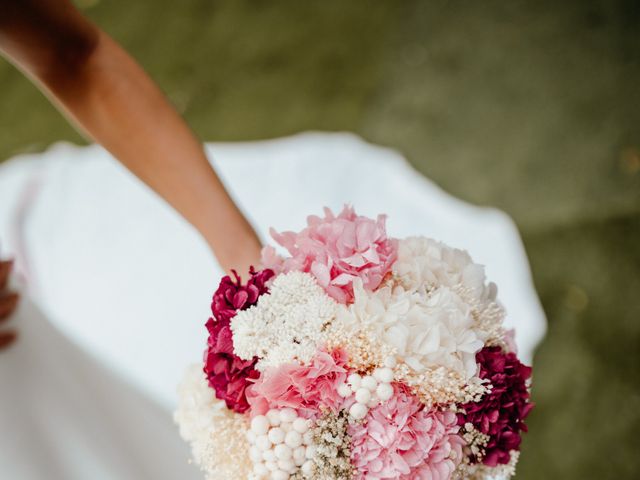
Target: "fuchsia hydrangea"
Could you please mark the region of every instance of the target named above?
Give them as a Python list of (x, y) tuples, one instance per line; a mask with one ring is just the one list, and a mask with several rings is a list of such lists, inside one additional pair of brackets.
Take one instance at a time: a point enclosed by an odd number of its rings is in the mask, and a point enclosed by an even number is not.
[(234, 270), (234, 279), (225, 275), (213, 296), (211, 307), (213, 315), (206, 324), (209, 335), (207, 346), (204, 356), (204, 371), (210, 386), (215, 390), (217, 398), (224, 400), (228, 408), (241, 413), (245, 412), (249, 406), (246, 399), (245, 390), (251, 379), (256, 379), (259, 375), (254, 367), (258, 359), (243, 360), (234, 353), (230, 321), (237, 311), (245, 309), (256, 304), (260, 295), (268, 292), (267, 283), (273, 276), (274, 272), (268, 269), (257, 272), (251, 267), (249, 281), (243, 286), (240, 278)]
[(237, 272), (233, 271), (234, 279), (227, 275), (223, 277), (212, 299), (211, 308), (213, 316), (219, 321), (231, 319), (239, 310), (243, 310), (257, 303), (258, 297), (268, 292), (267, 284), (275, 274), (273, 270), (267, 269), (257, 271), (251, 266), (249, 273), (250, 277), (245, 286), (242, 284), (241, 279)]
[(263, 264), (279, 272), (297, 271), (310, 272), (331, 297), (342, 303), (350, 303), (353, 298), (353, 282), (357, 277), (361, 280), (365, 289), (369, 291), (375, 290), (390, 271), (393, 263), (397, 257), (397, 240), (387, 237), (385, 224), (386, 216), (380, 214), (376, 220), (357, 215), (352, 207), (346, 206), (337, 217), (330, 209), (325, 208), (325, 217), (309, 216), (307, 220), (307, 228), (297, 233), (290, 231), (279, 233), (271, 228), (271, 236), (290, 253), (291, 257), (283, 259), (277, 256), (273, 247), (266, 247), (263, 253)]
[(394, 384), (394, 395), (386, 402), (370, 410), (364, 422), (350, 425), (349, 431), (352, 441), (351, 459), (358, 471), (357, 480), (363, 480), (372, 478), (406, 480), (421, 479), (446, 480), (450, 478), (457, 465), (461, 462), (464, 440), (459, 436), (456, 415), (449, 411), (428, 410), (403, 384)]
[(471, 402), (463, 406), (465, 413), (459, 415), (459, 425), (471, 422), (477, 430), (490, 437), (481, 463), (492, 467), (502, 464), (508, 464), (511, 458), (511, 452), (519, 449), (521, 441), (520, 431), (528, 431), (524, 421), (534, 405), (530, 401), (530, 395), (527, 382), (531, 375), (531, 368), (522, 364), (513, 352), (505, 352), (499, 347), (484, 347), (476, 356), (480, 369), (479, 377), (488, 380), (491, 386), (491, 391), (482, 398), (480, 402)]

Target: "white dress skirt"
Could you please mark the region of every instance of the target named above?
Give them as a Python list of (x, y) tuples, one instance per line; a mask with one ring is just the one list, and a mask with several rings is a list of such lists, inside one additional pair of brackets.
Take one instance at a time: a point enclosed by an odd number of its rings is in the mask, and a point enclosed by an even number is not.
[[(0, 166), (0, 247), (3, 255), (14, 256), (24, 292), (30, 297), (14, 320), (21, 333), (21, 341), (10, 351), (0, 353), (0, 477), (15, 479), (185, 479), (198, 477), (171, 421), (176, 386), (186, 366), (201, 359), (206, 337), (204, 324), (208, 317), (210, 299), (222, 272), (199, 235), (167, 205), (98, 146), (80, 147), (59, 143), (42, 154), (20, 156)], [(414, 171), (402, 156), (395, 151), (370, 144), (351, 134), (306, 133), (283, 139), (235, 144), (207, 144), (211, 160), (235, 199), (266, 242), (269, 225), (281, 230), (301, 228), (308, 214), (320, 213), (325, 205), (337, 210), (349, 202), (363, 215), (389, 214), (388, 233), (392, 236), (425, 235), (468, 250), (476, 262), (485, 264), (488, 278), (499, 285), (499, 297), (508, 311), (507, 324), (516, 327), (521, 358), (530, 362), (534, 348), (543, 335), (547, 324), (531, 279), (529, 265), (517, 230), (509, 217), (501, 211), (473, 206), (452, 197)]]
[(188, 463), (188, 448), (177, 435), (166, 410), (100, 363), (95, 357), (66, 338), (30, 300), (24, 298), (12, 321), (20, 329), (20, 340), (5, 352), (0, 352), (0, 478), (10, 480), (67, 480), (202, 479), (197, 469)]

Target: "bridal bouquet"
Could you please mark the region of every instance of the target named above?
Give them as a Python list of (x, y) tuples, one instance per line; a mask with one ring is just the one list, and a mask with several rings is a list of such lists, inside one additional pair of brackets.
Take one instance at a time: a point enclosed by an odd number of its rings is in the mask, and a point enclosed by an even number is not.
[(192, 444), (193, 457), (210, 479), (486, 479), (513, 475), (525, 419), (532, 407), (529, 392), (530, 369), (518, 361), (512, 334), (503, 327), (504, 310), (496, 298), (496, 285), (486, 282), (483, 267), (474, 263), (467, 253), (422, 236), (396, 240), (387, 236), (384, 215), (374, 220), (358, 215), (347, 206), (338, 216), (327, 209), (324, 217), (311, 216), (302, 232), (271, 233), (275, 240), (290, 253), (287, 257), (278, 256), (272, 246), (263, 250), (263, 270), (251, 270), (245, 284), (238, 275), (224, 277), (213, 297), (204, 363), (189, 370), (179, 389), (180, 403), (175, 416), (183, 437)]

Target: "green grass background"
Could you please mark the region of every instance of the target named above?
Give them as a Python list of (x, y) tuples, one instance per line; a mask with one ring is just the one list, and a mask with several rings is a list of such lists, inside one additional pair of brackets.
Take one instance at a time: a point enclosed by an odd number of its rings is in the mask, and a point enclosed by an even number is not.
[[(640, 120), (640, 7), (637, 0), (481, 0), (325, 0), (321, 1), (195, 0), (81, 0), (77, 4), (140, 61), (204, 140), (243, 140), (281, 136), (305, 130), (351, 130), (371, 141), (400, 149), (419, 170), (452, 193), (474, 203), (499, 207), (512, 215), (521, 230), (549, 323), (549, 334), (536, 354), (534, 398), (538, 406), (531, 414), (518, 479), (640, 479)], [(26, 151), (39, 151), (56, 140), (82, 141), (35, 89), (8, 64), (0, 62), (0, 159)]]

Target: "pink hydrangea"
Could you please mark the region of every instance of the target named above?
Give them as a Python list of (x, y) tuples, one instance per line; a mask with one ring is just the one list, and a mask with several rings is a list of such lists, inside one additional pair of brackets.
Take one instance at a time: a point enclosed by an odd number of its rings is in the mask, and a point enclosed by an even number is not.
[(224, 400), (228, 408), (240, 413), (245, 412), (249, 406), (246, 399), (245, 392), (250, 380), (258, 378), (260, 373), (255, 369), (256, 359), (246, 361), (235, 355), (230, 320), (239, 311), (256, 304), (260, 295), (268, 292), (267, 283), (274, 275), (273, 271), (267, 269), (256, 273), (251, 267), (250, 277), (246, 285), (242, 284), (240, 277), (234, 272), (235, 280), (228, 276), (223, 277), (213, 297), (211, 306), (213, 317), (208, 320), (206, 327), (209, 333), (207, 348), (204, 354), (204, 370), (210, 387), (214, 389), (218, 399)]
[(370, 291), (375, 290), (389, 272), (397, 256), (397, 240), (387, 237), (385, 228), (386, 216), (380, 214), (376, 220), (357, 215), (352, 207), (346, 206), (336, 217), (330, 209), (325, 208), (325, 217), (309, 216), (307, 220), (308, 226), (299, 233), (289, 232), (278, 233), (272, 229), (271, 234), (275, 241), (287, 249), (291, 257), (283, 259), (277, 255), (272, 247), (266, 247), (263, 251), (262, 261), (265, 266), (279, 272), (286, 272), (294, 270), (308, 272), (315, 276), (318, 282), (332, 298), (341, 303), (350, 303), (353, 299), (353, 281), (358, 278), (362, 280), (364, 288)]
[(409, 480), (418, 479), (445, 480), (450, 478), (463, 457), (464, 440), (458, 434), (458, 430), (456, 414), (448, 411), (428, 410), (403, 384), (394, 384), (394, 394), (390, 400), (370, 410), (363, 422), (350, 425), (349, 433), (352, 439), (351, 459), (358, 472), (354, 478), (358, 480), (373, 479), (392, 479)]
[(343, 401), (337, 392), (338, 385), (342, 384), (346, 381), (347, 372), (345, 365), (348, 357), (344, 351), (336, 350), (331, 354), (321, 351), (316, 354), (309, 365), (301, 365), (293, 363), (281, 365), (277, 367), (268, 367), (258, 379), (247, 390), (247, 398), (250, 405), (252, 415), (265, 414), (269, 409), (290, 407), (296, 410), (299, 415), (309, 418), (315, 417), (319, 412), (321, 407), (326, 407), (337, 413)]

